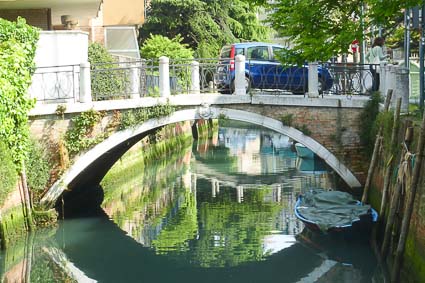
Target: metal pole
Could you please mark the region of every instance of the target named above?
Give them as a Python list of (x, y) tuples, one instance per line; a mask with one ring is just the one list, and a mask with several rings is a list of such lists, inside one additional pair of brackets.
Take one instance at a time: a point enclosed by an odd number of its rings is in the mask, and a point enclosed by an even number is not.
[(404, 57), (405, 67), (406, 69), (410, 69), (410, 24), (410, 9), (406, 8), (404, 15), (405, 32), (404, 37)]
[(365, 55), (366, 45), (365, 34), (364, 15), (366, 8), (364, 2), (362, 2), (361, 9), (361, 13), (360, 17), (362, 34), (361, 40), (360, 57), (360, 64), (364, 64), (365, 62)]
[(423, 1), (421, 12), (421, 35), (419, 48), (420, 58), (420, 69), (419, 73), (420, 77), (420, 86), (419, 105), (421, 113), (423, 112), (425, 95), (424, 92), (424, 81), (425, 83), (424, 76), (424, 66), (425, 38), (425, 1)]

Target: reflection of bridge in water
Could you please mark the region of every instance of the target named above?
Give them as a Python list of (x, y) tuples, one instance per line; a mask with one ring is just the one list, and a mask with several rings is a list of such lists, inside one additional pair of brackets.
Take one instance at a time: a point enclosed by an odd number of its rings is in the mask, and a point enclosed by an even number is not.
[[(155, 254), (152, 250), (144, 247), (128, 236), (113, 222), (104, 215), (96, 219), (86, 219), (84, 225), (78, 225), (76, 220), (65, 222), (58, 230), (56, 236), (56, 245), (43, 247), (43, 250), (72, 278), (80, 282), (184, 282), (190, 283), (207, 282), (275, 282), (294, 282), (313, 283), (320, 279), (320, 282), (338, 282), (338, 278), (347, 272), (347, 263), (355, 270), (350, 273), (352, 279), (360, 279), (366, 274), (371, 277), (375, 267), (369, 264), (373, 258), (373, 254), (364, 247), (353, 244), (348, 245), (337, 241), (330, 246), (320, 243), (314, 248), (293, 238), (293, 242), (288, 242), (280, 251), (270, 256), (267, 261), (251, 263), (229, 268), (202, 268), (190, 265), (183, 261), (176, 262)], [(338, 251), (343, 251), (342, 257), (338, 257)]]
[[(152, 250), (144, 247), (128, 236), (104, 214), (100, 219), (87, 219), (85, 225), (81, 226), (72, 221), (66, 222), (58, 231), (56, 237), (60, 249), (51, 247), (44, 248), (51, 256), (56, 258), (56, 262), (61, 262), (64, 269), (74, 279), (82, 279), (89, 283), (90, 278), (98, 282), (197, 282), (265, 282), (275, 282), (278, 277), (280, 282), (315, 282), (303, 280), (307, 278), (319, 278), (334, 265), (329, 264), (329, 259), (318, 254), (309, 248), (295, 241), (279, 252), (271, 255), (267, 261), (251, 263), (230, 268), (233, 270), (217, 268), (203, 268), (191, 266), (186, 262), (178, 262), (169, 260), (165, 257), (156, 255)], [(251, 266), (255, 264), (255, 269)]]

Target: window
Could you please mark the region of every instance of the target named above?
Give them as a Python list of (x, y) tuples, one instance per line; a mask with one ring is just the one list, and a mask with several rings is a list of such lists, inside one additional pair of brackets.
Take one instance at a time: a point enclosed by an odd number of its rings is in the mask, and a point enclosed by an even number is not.
[(281, 52), (283, 48), (279, 47), (273, 47), (273, 60), (278, 61), (278, 57), (280, 52)]
[(246, 55), (244, 53), (244, 49), (242, 48), (236, 48), (236, 52), (235, 56), (238, 55)]
[(140, 58), (138, 42), (137, 41), (136, 32), (134, 27), (124, 26), (122, 27), (109, 27), (105, 28), (105, 44), (107, 49), (110, 53), (115, 55), (122, 56), (130, 57), (139, 59)]
[(247, 59), (258, 60), (269, 60), (269, 56), (268, 47), (266, 46), (257, 46), (255, 47), (250, 47), (247, 49), (247, 53), (248, 53)]
[(231, 51), (231, 47), (229, 46), (225, 46), (224, 48), (223, 46), (220, 56), (220, 58), (230, 58)]

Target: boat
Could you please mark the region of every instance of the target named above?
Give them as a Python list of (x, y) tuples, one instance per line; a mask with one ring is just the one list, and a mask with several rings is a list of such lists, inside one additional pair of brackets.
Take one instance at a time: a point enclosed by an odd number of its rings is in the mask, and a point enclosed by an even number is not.
[(309, 174), (323, 174), (328, 172), (327, 166), (325, 162), (321, 159), (316, 156), (315, 158), (303, 158), (297, 157), (296, 162), (296, 167), (300, 173)]
[(337, 191), (329, 191), (322, 189), (313, 189), (302, 195), (298, 196), (294, 209), (296, 217), (304, 223), (307, 228), (314, 231), (326, 233), (342, 232), (347, 233), (367, 233), (371, 230), (373, 223), (377, 222), (378, 218), (378, 213), (369, 205), (364, 204), (359, 201), (354, 199), (351, 195), (345, 192)]
[(314, 158), (315, 155), (314, 152), (302, 144), (297, 142), (296, 144), (295, 142), (295, 149), (297, 153), (298, 156), (302, 158), (310, 158), (310, 159)]

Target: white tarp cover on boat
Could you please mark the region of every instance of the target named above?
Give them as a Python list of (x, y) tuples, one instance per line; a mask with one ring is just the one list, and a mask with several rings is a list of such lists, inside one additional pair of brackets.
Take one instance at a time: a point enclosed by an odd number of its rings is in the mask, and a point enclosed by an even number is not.
[(345, 192), (337, 191), (326, 191), (322, 189), (314, 189), (303, 195), (297, 210), (301, 215), (301, 216), (310, 221), (314, 222), (324, 231), (332, 227), (339, 227), (347, 225), (351, 225), (353, 221), (359, 220), (361, 216), (365, 216), (369, 215), (371, 218), (371, 209), (370, 205), (359, 205), (359, 202), (353, 198), (353, 196)]

